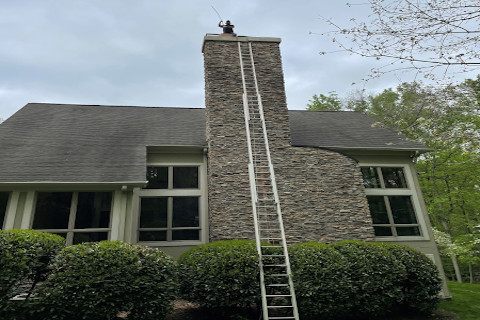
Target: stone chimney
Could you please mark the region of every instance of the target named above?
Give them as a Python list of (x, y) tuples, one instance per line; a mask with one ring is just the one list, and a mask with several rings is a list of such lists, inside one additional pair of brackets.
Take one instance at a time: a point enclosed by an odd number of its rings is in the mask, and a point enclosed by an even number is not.
[(348, 239), (373, 240), (373, 230), (364, 192), (361, 175), (356, 162), (338, 153), (316, 148), (292, 147), (291, 143), (283, 73), (278, 38), (222, 36), (206, 35), (203, 45), (205, 76), (206, 136), (208, 147), (208, 189), (210, 241), (230, 239), (255, 239), (248, 170), (248, 152), (243, 105), (243, 87), (239, 51), (239, 42), (251, 42), (259, 92), (263, 106), (272, 162), (274, 166), (288, 242), (315, 241), (332, 241)]
[(209, 183), (210, 240), (215, 240), (235, 238), (245, 238), (254, 239), (254, 232), (248, 175), (248, 155), (243, 104), (243, 87), (238, 46), (239, 42), (251, 42), (259, 90), (262, 100), (271, 150), (290, 146), (290, 136), (283, 73), (279, 45), (281, 39), (275, 38), (207, 36), (204, 40), (203, 49), (205, 74), (206, 136), (208, 145)]

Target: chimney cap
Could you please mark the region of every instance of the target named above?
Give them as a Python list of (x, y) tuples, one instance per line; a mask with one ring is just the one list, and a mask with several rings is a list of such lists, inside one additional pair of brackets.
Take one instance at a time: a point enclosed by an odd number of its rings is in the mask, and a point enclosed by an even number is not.
[(222, 36), (218, 34), (206, 34), (202, 45), (202, 52), (204, 52), (205, 43), (208, 41), (224, 41), (245, 42), (270, 42), (279, 43), (281, 42), (281, 38), (268, 37), (261, 37), (235, 36)]

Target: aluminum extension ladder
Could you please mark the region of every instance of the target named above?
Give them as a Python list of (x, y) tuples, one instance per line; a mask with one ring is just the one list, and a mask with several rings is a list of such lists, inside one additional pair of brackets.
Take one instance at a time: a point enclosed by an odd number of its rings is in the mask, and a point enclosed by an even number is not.
[(239, 53), (244, 92), (243, 99), (249, 158), (249, 173), (257, 249), (259, 257), (261, 295), (262, 299), (263, 320), (284, 319), (290, 319), (299, 320), (298, 310), (295, 295), (282, 218), (273, 168), (271, 161), (264, 115), (261, 98), (259, 93), (252, 50), (251, 42), (238, 42)]

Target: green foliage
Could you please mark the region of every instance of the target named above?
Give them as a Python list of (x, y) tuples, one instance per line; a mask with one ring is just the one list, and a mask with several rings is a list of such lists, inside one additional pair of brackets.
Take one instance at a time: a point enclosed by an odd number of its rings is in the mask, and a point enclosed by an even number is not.
[(195, 247), (184, 253), (180, 258), (178, 262), (180, 266), (183, 296), (188, 300), (196, 302), (206, 309), (214, 309), (224, 313), (239, 308), (245, 309), (260, 301), (260, 288), (258, 282), (258, 257), (255, 242), (244, 240), (231, 240), (209, 243)]
[(408, 247), (385, 243), (369, 243), (357, 241), (342, 241), (329, 245), (314, 243), (303, 243), (292, 246), (289, 251), (292, 267), (292, 271), (299, 309), (302, 319), (344, 319), (353, 318), (372, 319), (399, 312), (428, 313), (434, 309), (438, 301), (437, 296), (441, 288), (441, 284), (436, 267), (425, 255)]
[(47, 279), (39, 293), (38, 306), (39, 312), (50, 319), (86, 319), (91, 320), (114, 319), (119, 311), (129, 312), (128, 319), (163, 319), (171, 308), (171, 302), (177, 295), (177, 282), (178, 271), (173, 260), (164, 253), (156, 249), (142, 246), (110, 241), (104, 241), (95, 243), (87, 243), (66, 247), (59, 255), (54, 266), (56, 271)]
[(401, 310), (427, 314), (431, 313), (437, 306), (439, 299), (438, 295), (441, 290), (441, 279), (437, 268), (433, 262), (426, 256), (420, 252), (407, 246), (388, 243), (380, 243), (376, 246), (382, 247), (393, 255), (406, 269), (406, 275), (402, 280), (402, 292), (403, 300)]
[(342, 103), (338, 97), (337, 93), (330, 91), (328, 95), (321, 94), (317, 95), (315, 94), (312, 98), (307, 105), (307, 110), (314, 111), (338, 111), (342, 110)]
[(385, 248), (372, 243), (356, 241), (342, 241), (331, 244), (332, 247), (344, 257), (348, 265), (348, 270), (347, 274), (351, 282), (349, 293), (349, 299), (355, 302), (350, 314), (367, 317), (376, 317), (384, 315), (395, 308), (403, 299), (402, 282), (406, 275), (406, 269), (391, 252)]
[(349, 265), (345, 257), (331, 246), (325, 244), (313, 242), (297, 244), (289, 248), (289, 252), (296, 295), (300, 314), (302, 319), (334, 319), (340, 316), (347, 316), (355, 304), (355, 300), (351, 300), (350, 291), (352, 284), (351, 278), (349, 276)]
[(52, 234), (30, 230), (5, 230), (0, 232), (0, 311), (6, 307), (8, 299), (20, 293), (26, 293), (19, 291), (18, 285), (24, 283), (29, 283), (28, 293), (30, 294), (38, 282), (44, 280), (49, 272), (49, 264), (53, 258), (64, 245), (65, 241), (62, 237)]

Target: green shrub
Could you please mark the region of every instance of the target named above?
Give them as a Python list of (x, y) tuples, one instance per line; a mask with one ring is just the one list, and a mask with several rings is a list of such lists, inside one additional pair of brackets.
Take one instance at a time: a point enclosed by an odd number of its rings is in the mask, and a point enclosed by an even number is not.
[(378, 244), (383, 247), (394, 255), (406, 269), (406, 276), (403, 280), (402, 285), (403, 295), (404, 299), (402, 305), (400, 306), (402, 310), (428, 314), (432, 312), (436, 307), (439, 301), (439, 294), (441, 290), (441, 281), (438, 270), (434, 263), (422, 253), (412, 248), (402, 245), (388, 243)]
[[(5, 230), (0, 232), (0, 310), (4, 309), (7, 303), (8, 299), (20, 293), (31, 293), (37, 283), (44, 280), (49, 272), (49, 264), (53, 258), (64, 245), (65, 239), (57, 235), (31, 230)], [(19, 284), (29, 284), (25, 292), (19, 288)]]
[(181, 272), (182, 292), (186, 299), (197, 302), (206, 309), (213, 309), (224, 312), (237, 308), (247, 308), (261, 300), (258, 278), (259, 271), (258, 264), (258, 257), (255, 242), (244, 240), (232, 240), (209, 243), (195, 247), (184, 253), (179, 260)]
[[(45, 279), (48, 275), (50, 271), (49, 264), (58, 252), (64, 245), (65, 241), (62, 237), (52, 234), (30, 230), (6, 230), (0, 232), (0, 318), (13, 320), (18, 319), (31, 319), (30, 313), (33, 301), (30, 299), (37, 284)], [(10, 298), (21, 293), (26, 293), (27, 300), (19, 301), (11, 301)]]
[(300, 315), (302, 319), (334, 319), (348, 314), (353, 306), (353, 302), (350, 298), (349, 292), (352, 284), (349, 275), (349, 264), (342, 254), (335, 250), (330, 246), (325, 244), (313, 242), (297, 244), (289, 248), (289, 252), (295, 289)]
[(348, 264), (348, 269), (347, 274), (350, 279), (351, 283), (348, 293), (353, 304), (352, 308), (348, 313), (357, 318), (376, 318), (387, 314), (403, 301), (403, 296), (402, 283), (406, 276), (406, 270), (394, 254), (389, 251), (385, 246), (380, 246), (375, 243), (369, 243), (358, 241), (341, 241), (329, 245), (342, 255), (346, 260)]
[(56, 271), (46, 280), (40, 292), (38, 302), (39, 310), (45, 318), (56, 319), (86, 319), (90, 320), (109, 319), (114, 319), (119, 312), (129, 312), (128, 319), (163, 319), (170, 310), (171, 302), (176, 296), (178, 287), (177, 272), (176, 266), (172, 259), (162, 252), (153, 248), (110, 241), (104, 241), (95, 243), (86, 243), (67, 247), (60, 253), (54, 266)]

